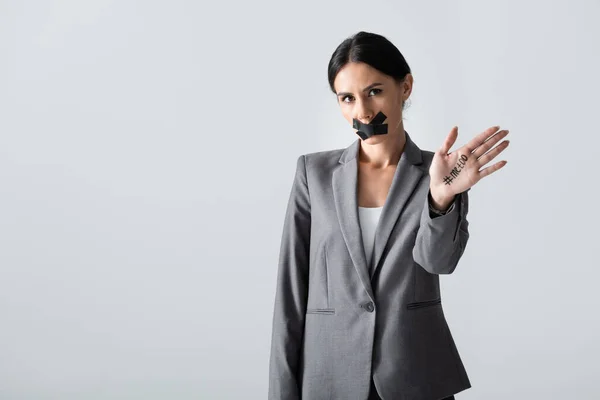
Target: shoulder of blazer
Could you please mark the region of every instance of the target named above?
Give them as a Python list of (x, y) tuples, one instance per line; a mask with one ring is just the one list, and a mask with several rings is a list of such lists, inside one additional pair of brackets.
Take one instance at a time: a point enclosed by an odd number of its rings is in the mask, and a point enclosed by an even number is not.
[(334, 149), (322, 151), (307, 153), (303, 154), (303, 156), (307, 159), (333, 159), (337, 162), (340, 156), (346, 148), (337, 148), (339, 149)]
[(428, 170), (431, 163), (433, 159), (435, 153), (433, 151), (425, 150), (421, 150), (423, 162), (426, 165), (427, 169)]
[(307, 153), (303, 154), (305, 161), (305, 165), (307, 172), (315, 170), (322, 174), (326, 171), (335, 167), (339, 165), (338, 161), (345, 148), (335, 149), (330, 150)]

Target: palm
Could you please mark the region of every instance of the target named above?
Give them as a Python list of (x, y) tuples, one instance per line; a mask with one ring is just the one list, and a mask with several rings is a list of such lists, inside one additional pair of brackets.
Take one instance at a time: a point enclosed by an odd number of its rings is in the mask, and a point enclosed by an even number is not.
[(453, 127), (441, 148), (435, 152), (429, 171), (430, 177), (430, 190), (441, 198), (451, 198), (455, 195), (465, 191), (473, 186), (484, 177), (496, 171), (505, 165), (507, 161), (501, 161), (480, 171), (479, 169), (493, 159), (508, 146), (509, 140), (504, 141), (488, 152), (494, 145), (508, 134), (508, 130), (498, 131), (499, 126), (494, 126), (486, 130), (472, 139), (467, 144), (452, 152), (448, 152), (457, 139), (458, 133), (458, 127)]

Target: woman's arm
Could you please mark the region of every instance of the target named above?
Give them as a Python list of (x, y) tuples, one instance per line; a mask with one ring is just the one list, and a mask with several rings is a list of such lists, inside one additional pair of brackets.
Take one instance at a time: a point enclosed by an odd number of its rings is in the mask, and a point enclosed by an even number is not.
[[(506, 161), (501, 161), (487, 167), (483, 167), (508, 147), (508, 139), (497, 146), (492, 147), (508, 134), (508, 130), (498, 130), (500, 126), (492, 126), (476, 136), (456, 151), (449, 152), (458, 137), (458, 127), (454, 126), (441, 147), (434, 153), (429, 170), (430, 183), (428, 194), (424, 200), (424, 205), (413, 253), (413, 259), (427, 271), (433, 274), (449, 274), (453, 272), (466, 247), (469, 236), (467, 216), (469, 203), (468, 191), (483, 178), (497, 171), (506, 165)], [(435, 208), (446, 207), (448, 199), (455, 199), (446, 214), (437, 216), (430, 214), (429, 203), (433, 199)]]
[(467, 190), (456, 195), (452, 204), (446, 214), (437, 216), (430, 213), (430, 195), (428, 191), (420, 220), (420, 226), (413, 251), (413, 259), (427, 271), (434, 274), (451, 274), (455, 269), (466, 247), (469, 237), (467, 214), (469, 202)]
[(298, 376), (298, 367), (301, 353), (308, 288), (309, 258), (311, 219), (310, 201), (306, 175), (305, 155), (298, 157), (296, 171), (286, 211), (280, 250), (275, 297), (270, 358), (268, 400), (300, 400)]

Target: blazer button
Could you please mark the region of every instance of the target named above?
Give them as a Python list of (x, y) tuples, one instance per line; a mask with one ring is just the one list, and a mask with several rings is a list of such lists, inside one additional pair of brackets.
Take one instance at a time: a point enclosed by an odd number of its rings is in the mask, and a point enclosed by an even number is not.
[(369, 312), (373, 312), (374, 310), (374, 306), (373, 302), (370, 301), (364, 304), (364, 308)]

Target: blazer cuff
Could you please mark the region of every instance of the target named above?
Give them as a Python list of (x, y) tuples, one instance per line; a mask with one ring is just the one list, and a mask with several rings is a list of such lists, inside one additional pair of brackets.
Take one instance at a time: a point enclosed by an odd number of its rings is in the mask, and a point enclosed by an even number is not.
[(428, 198), (428, 205), (430, 213), (431, 218), (434, 218), (438, 216), (444, 215), (450, 212), (455, 208), (456, 196), (450, 206), (445, 210), (440, 210), (436, 209), (433, 205), (432, 197), (430, 191), (429, 191), (427, 196)]
[(462, 205), (464, 201), (464, 192), (457, 194), (450, 206), (444, 214), (438, 214), (431, 210), (430, 198), (431, 194), (428, 190), (421, 217), (421, 226), (425, 225), (431, 228), (434, 234), (439, 237), (446, 236), (450, 233), (453, 241), (456, 240), (458, 229), (462, 221)]

